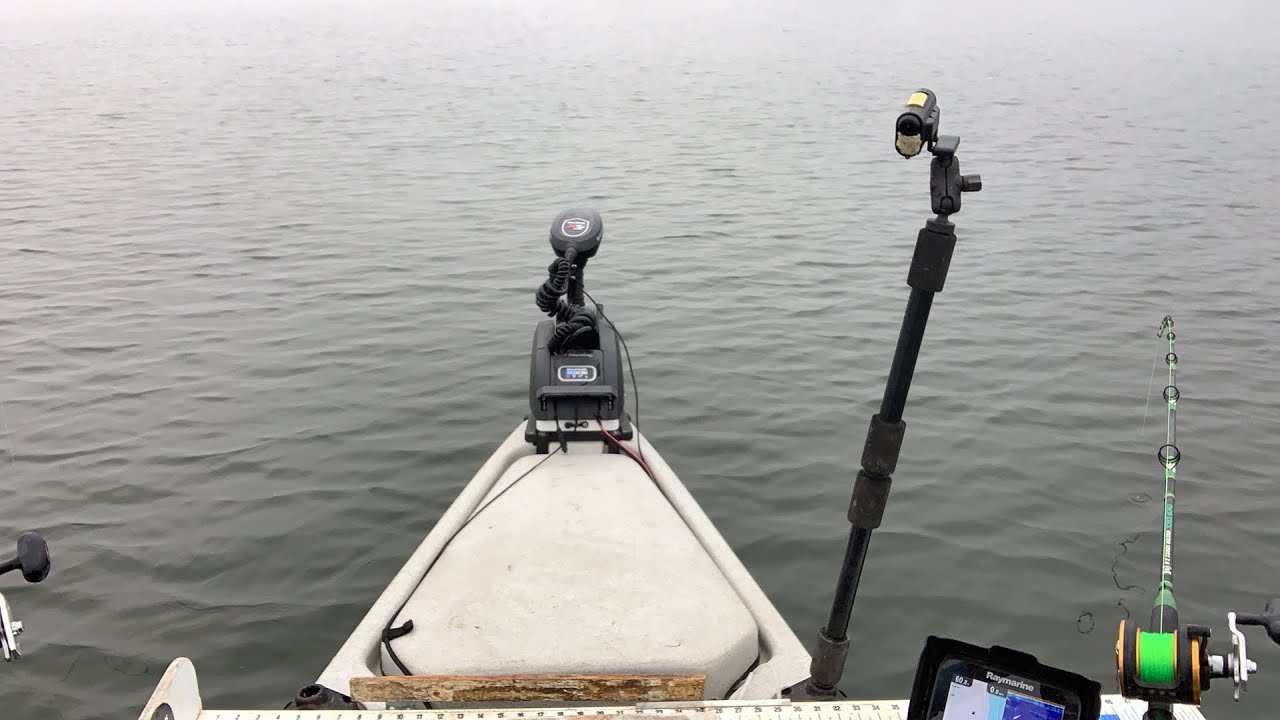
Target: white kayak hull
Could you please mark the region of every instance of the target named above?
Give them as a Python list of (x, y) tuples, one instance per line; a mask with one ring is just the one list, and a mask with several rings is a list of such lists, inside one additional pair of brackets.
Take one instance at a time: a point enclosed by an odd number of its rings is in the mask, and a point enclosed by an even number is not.
[[(636, 451), (643, 441), (643, 457), (652, 472), (656, 490), (695, 539), (750, 617), (759, 643), (755, 653), (759, 660), (728, 697), (762, 700), (779, 697), (782, 689), (807, 678), (810, 655), (661, 454), (636, 431), (635, 439), (625, 444)], [(489, 496), (509, 468), (535, 452), (524, 439), (524, 424), (512, 431), (461, 492), (397, 574), (319, 676), (316, 683), (348, 695), (350, 678), (395, 674), (394, 668), (384, 668), (382, 634), (411, 595), (418, 589), (445, 546)], [(602, 453), (604, 443), (570, 442), (571, 453)], [(493, 674), (526, 671), (530, 668), (494, 666), (489, 670)], [(545, 558), (547, 565), (574, 564), (578, 558)], [(615, 668), (581, 667), (572, 669), (581, 673), (604, 672)], [(520, 587), (510, 587), (509, 593), (522, 593)], [(547, 532), (556, 532), (553, 524)], [(696, 633), (700, 628), (687, 628)]]
[[(725, 607), (742, 606), (749, 617), (756, 656), (749, 669), (720, 700), (712, 688), (704, 699), (664, 703), (521, 703), (519, 715), (505, 703), (468, 703), (413, 709), (399, 703), (361, 702), (361, 710), (322, 710), (210, 709), (203, 706), (194, 666), (186, 657), (173, 660), (138, 720), (474, 720), (590, 717), (596, 720), (635, 720), (647, 716), (674, 715), (690, 720), (716, 720), (729, 713), (737, 720), (906, 720), (907, 700), (788, 701), (781, 691), (808, 678), (810, 655), (681, 481), (655, 448), (644, 442), (643, 457), (653, 476), (642, 475), (649, 496), (641, 503), (633, 497), (625, 500), (634, 513), (617, 521), (623, 527), (645, 527), (644, 516), (660, 505), (680, 521), (681, 532), (668, 526), (656, 528), (667, 536), (686, 531), (709, 561), (710, 571), (730, 589), (732, 598), (717, 598)], [(642, 492), (617, 473), (633, 461), (619, 454), (597, 462), (605, 447), (599, 442), (572, 442), (559, 474), (528, 475), (525, 469), (551, 457), (535, 454), (521, 426), (513, 431), (466, 485), (317, 678), (317, 684), (349, 696), (353, 678), (388, 676), (382, 633), (434, 573), (454, 574), (450, 586), (462, 595), (477, 589), (465, 587), (468, 575), (437, 562), (445, 548), (465, 559), (469, 545), (450, 542), (465, 528), (473, 543), (491, 534), (501, 542), (482, 552), (526, 551), (500, 536), (503, 518), (522, 512), (543, 517), (556, 514), (559, 503), (536, 508), (537, 494), (556, 493), (555, 482), (564, 483), (566, 472), (587, 467), (598, 492), (573, 500), (586, 512), (605, 505), (599, 492)], [(1141, 720), (1146, 703), (1104, 694), (1101, 720)], [(528, 648), (515, 648), (509, 657), (498, 654), (483, 674), (500, 676), (531, 669), (516, 660)], [(513, 504), (506, 511), (484, 511), (485, 522), (467, 522), (511, 485), (513, 472), (524, 483), (523, 497), (513, 489), (503, 499)], [(576, 563), (592, 564), (591, 558), (546, 558), (546, 567), (571, 567)], [(1196, 707), (1175, 706), (1175, 720), (1205, 720)], [(478, 572), (474, 583), (485, 586), (476, 598), (494, 594), (492, 578)], [(548, 516), (545, 530), (554, 541), (563, 524)], [(585, 666), (560, 668), (585, 674), (619, 669)], [(501, 590), (509, 603), (520, 594), (520, 586)], [(637, 451), (643, 439), (638, 430), (626, 446)], [(522, 633), (506, 630), (513, 644), (518, 644)], [(532, 597), (543, 598), (548, 590), (535, 588)], [(432, 598), (444, 598), (441, 588), (434, 589)], [(451, 658), (447, 647), (436, 658)], [(429, 674), (437, 674), (441, 667), (428, 667)], [(683, 628), (693, 634), (703, 628)], [(635, 532), (644, 545), (643, 531)]]

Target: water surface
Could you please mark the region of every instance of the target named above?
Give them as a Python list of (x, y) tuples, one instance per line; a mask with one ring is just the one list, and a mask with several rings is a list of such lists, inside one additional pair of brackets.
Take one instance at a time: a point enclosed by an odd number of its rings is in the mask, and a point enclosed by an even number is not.
[[(642, 424), (807, 645), (825, 617), (847, 528), (844, 516), (867, 421), (878, 405), (901, 318), (913, 240), (928, 211), (927, 160), (902, 161), (891, 150), (891, 123), (909, 92), (924, 84), (941, 96), (944, 132), (962, 135), (961, 162), (986, 182), (956, 218), (960, 239), (945, 290), (936, 301), (906, 415), (908, 430), (884, 527), (876, 533), (854, 616), (847, 692), (860, 697), (903, 697), (927, 633), (1018, 647), (1114, 686), (1114, 630), (1127, 608), (1144, 616), (1158, 571), (1158, 507), (1134, 495), (1159, 496), (1160, 402), (1142, 425), (1159, 318), (1175, 316), (1181, 359), (1178, 606), (1225, 641), (1226, 610), (1255, 611), (1280, 591), (1273, 435), (1280, 429), (1280, 370), (1272, 350), (1278, 323), (1280, 75), (1275, 6), (1259, 2), (895, 3), (652, 0), (642, 4), (534, 1), (10, 1), (0, 8), (0, 323), (4, 536), (37, 527), (52, 543), (55, 571), (44, 585), (2, 584), (27, 628), (24, 660), (0, 672), (4, 718), (134, 717), (173, 656), (193, 658), (209, 706), (281, 705), (312, 680), (464, 483), (524, 414), (534, 289), (545, 278), (547, 225), (560, 209), (585, 202), (604, 214), (607, 238), (587, 280), (628, 338), (640, 383)], [(1211, 716), (1263, 720), (1280, 702), (1280, 654), (1258, 634), (1253, 645), (1263, 672), (1238, 706), (1219, 688), (1207, 702)]]

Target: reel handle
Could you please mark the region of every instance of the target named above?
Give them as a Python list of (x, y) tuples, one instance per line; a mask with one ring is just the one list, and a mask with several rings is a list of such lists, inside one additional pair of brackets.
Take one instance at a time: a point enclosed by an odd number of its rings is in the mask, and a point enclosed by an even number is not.
[(0, 563), (0, 575), (15, 570), (21, 570), (23, 576), (26, 581), (32, 583), (39, 583), (48, 576), (51, 565), (47, 542), (36, 532), (27, 532), (20, 536), (17, 542), (17, 554), (11, 559)]
[(1263, 614), (1237, 614), (1235, 622), (1239, 625), (1248, 625), (1264, 627), (1268, 635), (1275, 643), (1280, 644), (1280, 597), (1267, 602)]

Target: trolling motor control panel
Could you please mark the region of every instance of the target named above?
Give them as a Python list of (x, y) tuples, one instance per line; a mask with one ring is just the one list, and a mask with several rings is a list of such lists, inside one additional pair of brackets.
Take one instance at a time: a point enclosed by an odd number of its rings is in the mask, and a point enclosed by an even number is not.
[(623, 441), (634, 436), (624, 406), (622, 359), (618, 335), (598, 304), (587, 305), (583, 271), (588, 260), (596, 255), (603, 238), (603, 223), (598, 213), (587, 208), (572, 208), (559, 213), (552, 222), (549, 239), (556, 258), (548, 268), (548, 278), (535, 294), (538, 308), (552, 318), (539, 323), (534, 333), (530, 375), (530, 415), (525, 435), (539, 453), (548, 453), (551, 443), (563, 440), (602, 440), (610, 436)]
[[(602, 348), (578, 348), (553, 354), (548, 350), (556, 328), (555, 321), (543, 321), (538, 324), (534, 335), (530, 384), (530, 419), (525, 438), (537, 446), (541, 453), (562, 434), (568, 439), (600, 439), (602, 428), (620, 439), (630, 439), (632, 432), (624, 412), (623, 381), (621, 356), (617, 349), (617, 335), (607, 324), (597, 329)], [(614, 351), (606, 352), (603, 347), (611, 347)]]

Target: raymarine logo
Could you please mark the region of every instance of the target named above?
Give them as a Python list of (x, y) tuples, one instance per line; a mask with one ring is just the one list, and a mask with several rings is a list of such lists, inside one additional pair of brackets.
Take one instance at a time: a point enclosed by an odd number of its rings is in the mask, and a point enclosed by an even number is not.
[(1033, 685), (1011, 678), (1001, 677), (989, 671), (986, 674), (986, 680), (1010, 686), (1029, 692), (1036, 691)]

